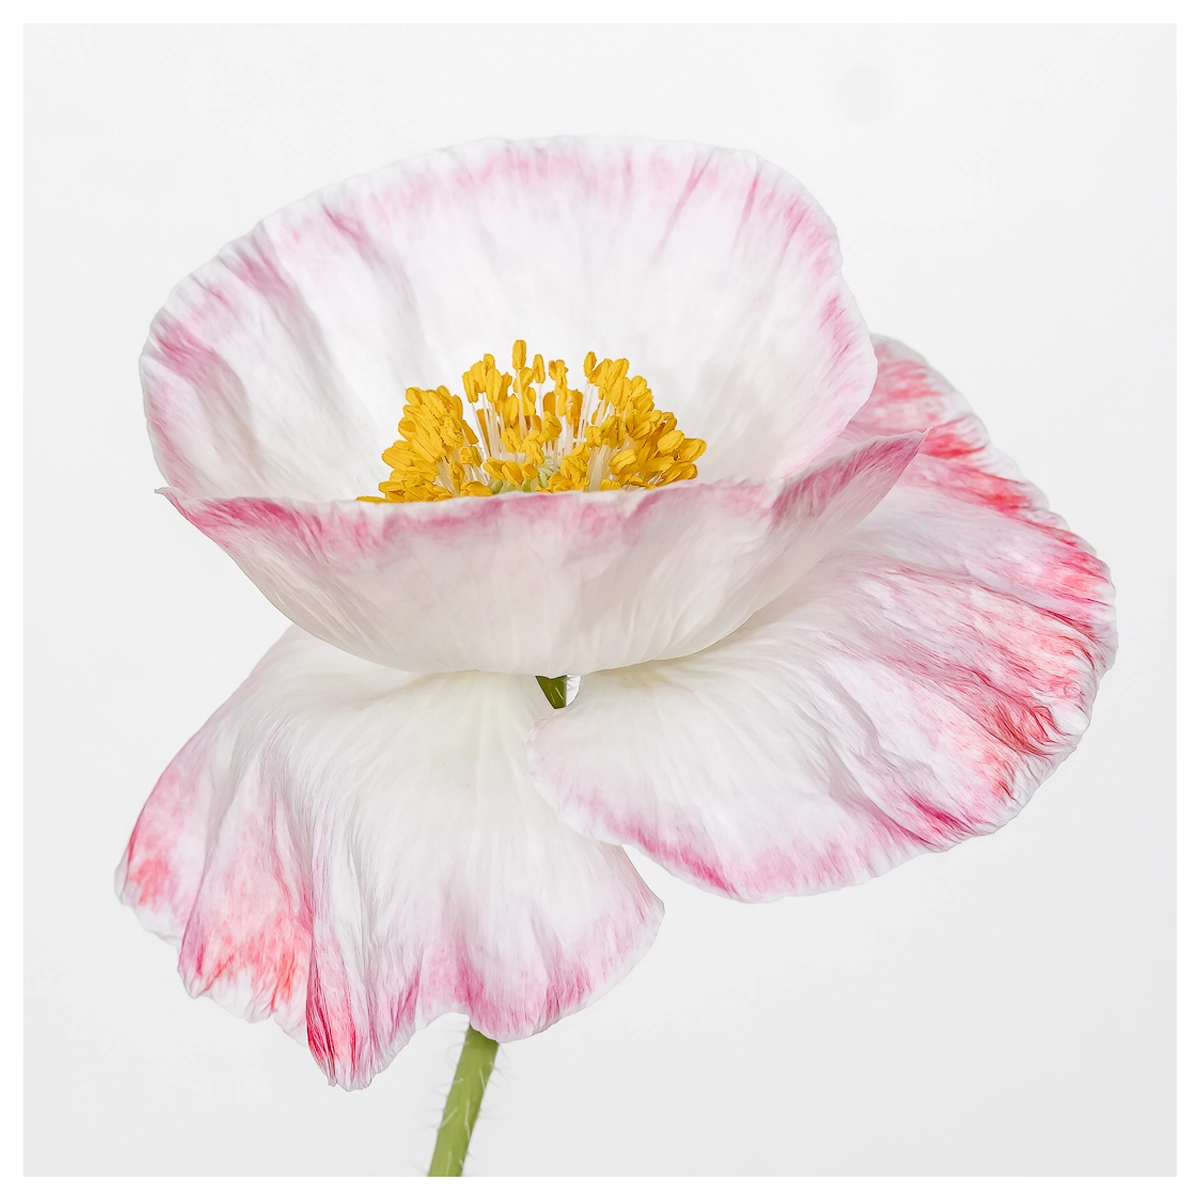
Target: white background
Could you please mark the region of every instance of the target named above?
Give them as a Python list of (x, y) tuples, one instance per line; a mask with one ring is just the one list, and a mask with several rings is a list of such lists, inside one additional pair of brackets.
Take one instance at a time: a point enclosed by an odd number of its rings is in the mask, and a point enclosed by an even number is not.
[(135, 366), (151, 318), (173, 284), (269, 212), (323, 185), (415, 153), (478, 137), (590, 132), (684, 138), (756, 150), (802, 178), (839, 226), (847, 278), (871, 327), (909, 342), (960, 386), (1005, 449), (1113, 569), (1121, 647), (1082, 745), (1010, 828), (944, 855), (921, 858), (868, 885), (817, 898), (748, 907), (697, 892), (636, 858), (669, 910), (655, 947), (629, 977), (594, 1007), (501, 1052), (467, 1169), (476, 1174), (1164, 1174), (1174, 1166), (1173, 755), (1174, 44), (1167, 27), (35, 27), (27, 37), (27, 461), (26, 1170), (33, 1174), (421, 1174), (466, 1020), (447, 1016), (422, 1033), (365, 1092), (342, 1094), (274, 1024), (248, 1025), (183, 992), (170, 952), (112, 897), (112, 872), (144, 798), (170, 757), (239, 682), (286, 624), (226, 557), (157, 497)]

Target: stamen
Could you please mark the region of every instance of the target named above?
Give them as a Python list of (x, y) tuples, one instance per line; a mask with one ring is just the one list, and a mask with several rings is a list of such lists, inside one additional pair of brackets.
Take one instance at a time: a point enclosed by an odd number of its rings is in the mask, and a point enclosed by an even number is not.
[(697, 477), (696, 461), (707, 447), (702, 439), (685, 437), (672, 413), (656, 409), (652, 391), (643, 376), (630, 377), (628, 360), (598, 360), (590, 350), (584, 359), (585, 391), (571, 389), (563, 360), (546, 361), (537, 353), (527, 366), (527, 344), (520, 339), (512, 345), (512, 373), (501, 372), (489, 353), (462, 375), (465, 401), (442, 386), (432, 390), (409, 388), (398, 431), (402, 437), (381, 455), (392, 474), (378, 486), (381, 495), (357, 497), (375, 503), (490, 496), (515, 490), (548, 492), (652, 488)]

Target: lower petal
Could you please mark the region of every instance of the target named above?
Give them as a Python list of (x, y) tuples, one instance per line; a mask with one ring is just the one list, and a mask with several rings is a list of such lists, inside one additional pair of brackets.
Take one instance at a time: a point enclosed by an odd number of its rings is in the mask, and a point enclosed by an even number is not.
[(148, 927), (180, 946), (180, 970), (192, 995), (207, 994), (249, 1019), (271, 1016), (296, 1035), (306, 1032), (313, 1053), (332, 1080), (346, 1087), (364, 1086), (420, 1027), (447, 1011), (465, 1012), (479, 1031), (502, 1041), (528, 1036), (595, 999), (630, 968), (652, 940), (663, 910), (621, 850), (581, 836), (562, 825), (533, 789), (525, 765), (525, 738), (536, 717), (550, 710), (535, 681), (490, 675), (413, 676), (361, 662), (292, 628), (167, 769), (142, 813), (118, 873), (118, 891)]
[(928, 427), (925, 443), (895, 490), (790, 592), (714, 647), (688, 657), (589, 675), (572, 707), (539, 721), (530, 739), (530, 762), (538, 786), (570, 826), (600, 839), (635, 844), (683, 878), (748, 901), (822, 891), (870, 878), (923, 851), (940, 850), (1003, 825), (1076, 745), (1087, 724), (1099, 679), (1112, 661), (1115, 645), (1108, 572), (993, 447), (965, 403), (918, 358), (894, 343), (876, 342), (881, 366), (876, 392), (850, 433), (871, 437)]

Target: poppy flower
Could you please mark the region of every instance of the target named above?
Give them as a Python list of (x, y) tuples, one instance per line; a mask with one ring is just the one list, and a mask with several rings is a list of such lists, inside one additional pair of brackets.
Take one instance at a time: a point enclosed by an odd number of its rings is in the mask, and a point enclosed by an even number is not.
[(1108, 572), (990, 441), (963, 398), (914, 351), (868, 333), (843, 279), (832, 225), (795, 179), (753, 155), (678, 143), (561, 139), (481, 143), (403, 163), (327, 189), (272, 216), (178, 286), (155, 320), (140, 364), (151, 440), (174, 507), (223, 549), (294, 625), (168, 767), (145, 806), (118, 872), (118, 891), (147, 927), (177, 945), (184, 984), (250, 1019), (271, 1017), (308, 1045), (331, 1081), (365, 1086), (425, 1023), (452, 1011), (498, 1042), (530, 1036), (603, 994), (648, 950), (663, 912), (624, 849), (632, 846), (687, 881), (746, 902), (809, 894), (854, 883), (1004, 825), (1078, 742), (1115, 647)]

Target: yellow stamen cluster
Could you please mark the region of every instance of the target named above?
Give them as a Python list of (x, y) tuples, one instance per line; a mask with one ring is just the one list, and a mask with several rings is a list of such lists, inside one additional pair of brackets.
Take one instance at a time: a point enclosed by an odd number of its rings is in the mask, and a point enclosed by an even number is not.
[(673, 414), (655, 409), (653, 394), (642, 376), (629, 377), (627, 359), (598, 361), (591, 351), (584, 360), (585, 391), (571, 389), (563, 360), (546, 363), (539, 354), (527, 365), (526, 343), (519, 340), (513, 345), (511, 373), (501, 371), (489, 353), (462, 375), (466, 402), (443, 385), (434, 390), (408, 388), (399, 433), (403, 436), (381, 455), (392, 475), (378, 486), (382, 495), (358, 497), (369, 502), (440, 500), (463, 496), (488, 496), (515, 490), (551, 492), (655, 487), (697, 477), (696, 459), (706, 450), (703, 440), (684, 436)]

